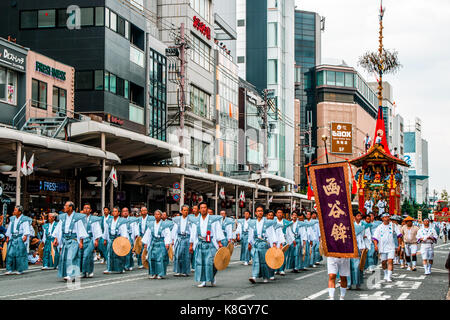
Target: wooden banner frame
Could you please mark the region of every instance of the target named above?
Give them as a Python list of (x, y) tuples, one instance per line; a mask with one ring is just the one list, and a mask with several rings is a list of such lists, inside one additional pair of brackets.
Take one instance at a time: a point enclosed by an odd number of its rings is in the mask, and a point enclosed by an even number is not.
[(320, 169), (342, 167), (344, 171), (344, 178), (346, 187), (350, 186), (349, 185), (349, 166), (348, 162), (339, 162), (335, 163), (316, 165), (312, 165), (308, 167), (314, 194), (315, 200), (317, 207), (317, 215), (319, 219), (320, 228), (321, 236), (321, 241), (324, 253), (324, 256), (330, 257), (343, 258), (359, 258), (359, 251), (357, 245), (355, 229), (354, 224), (354, 219), (350, 195), (348, 188), (345, 189), (347, 195), (347, 199), (349, 211), (351, 226), (351, 230), (353, 241), (353, 253), (345, 253), (329, 252), (326, 241), (325, 234), (324, 225), (322, 215), (322, 210), (320, 204), (319, 197), (316, 180), (316, 176), (315, 171)]

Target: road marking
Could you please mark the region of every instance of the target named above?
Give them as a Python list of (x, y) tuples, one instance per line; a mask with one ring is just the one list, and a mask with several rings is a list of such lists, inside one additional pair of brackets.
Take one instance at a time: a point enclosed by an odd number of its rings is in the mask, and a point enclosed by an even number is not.
[(443, 244), (435, 246), (433, 247), (435, 248), (439, 248), (445, 246), (450, 245), (450, 243), (446, 243), (448, 244)]
[(397, 300), (410, 300), (408, 299), (406, 298), (411, 294), (409, 293), (402, 293)]
[[(320, 291), (303, 299), (304, 300), (312, 300), (323, 295), (328, 292), (329, 289), (327, 288), (325, 289)], [(336, 289), (340, 287), (340, 285), (338, 284), (336, 284)]]
[[(67, 284), (64, 284), (64, 285), (56, 287), (31, 291), (13, 294), (2, 296), (0, 296), (0, 299), (11, 297), (14, 297), (24, 295), (28, 295), (46, 291), (62, 289), (67, 288)], [(111, 281), (113, 279), (129, 279), (133, 278), (142, 277), (144, 273), (140, 273), (140, 274), (131, 275), (127, 275), (122, 277), (110, 278), (108, 278), (86, 282), (87, 283), (91, 284), (95, 283), (99, 283), (107, 281)]]
[(293, 280), (300, 280), (316, 275), (323, 272), (327, 271), (328, 270), (324, 270), (316, 272), (315, 272), (307, 275), (296, 278)]
[(237, 300), (245, 300), (255, 296), (256, 295), (249, 294), (251, 295), (245, 295), (241, 297), (234, 299)]
[(378, 291), (371, 295), (367, 294), (360, 294), (360, 299), (365, 300), (386, 300), (391, 298), (392, 297), (388, 295), (384, 296), (384, 291)]

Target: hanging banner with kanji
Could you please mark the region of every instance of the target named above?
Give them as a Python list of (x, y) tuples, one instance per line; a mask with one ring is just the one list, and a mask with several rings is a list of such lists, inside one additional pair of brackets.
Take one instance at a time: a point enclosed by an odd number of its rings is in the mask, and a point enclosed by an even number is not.
[(358, 251), (354, 227), (354, 220), (352, 210), (349, 187), (349, 183), (348, 162), (330, 164), (311, 166), (309, 170), (315, 198), (320, 225), (321, 239), (324, 255), (329, 257), (346, 258), (358, 258)]

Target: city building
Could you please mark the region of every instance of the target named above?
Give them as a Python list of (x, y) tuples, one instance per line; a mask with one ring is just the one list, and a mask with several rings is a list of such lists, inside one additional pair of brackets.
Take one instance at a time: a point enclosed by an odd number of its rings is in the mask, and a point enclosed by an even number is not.
[(315, 87), (317, 104), (313, 114), (313, 119), (317, 119), (317, 123), (313, 123), (313, 135), (317, 144), (317, 163), (326, 163), (325, 146), (321, 137), (325, 136), (329, 162), (337, 162), (358, 157), (365, 153), (364, 139), (367, 133), (372, 136), (375, 130), (377, 115), (377, 96), (360, 74), (353, 68), (341, 61), (341, 63), (332, 65), (321, 65), (316, 67), (315, 76)]
[(293, 179), (294, 157), (294, 68), (294, 23), (295, 1), (291, 0), (280, 1), (272, 0), (237, 0), (237, 31), (238, 35), (237, 48), (237, 63), (239, 67), (239, 76), (254, 85), (260, 93), (267, 88), (270, 93), (268, 119), (271, 134), (268, 143), (268, 172), (291, 180)]
[[(92, 116), (139, 133), (146, 134), (156, 126), (160, 129), (165, 126), (165, 112), (160, 112), (159, 117), (149, 116), (148, 118), (162, 123), (150, 124), (145, 120), (150, 113), (147, 109), (147, 65), (149, 61), (146, 56), (150, 44), (146, 35), (146, 18), (137, 7), (110, 0), (92, 2), (87, 0), (67, 1), (54, 0), (42, 3), (27, 0), (18, 2), (1, 2), (0, 11), (9, 13), (0, 22), (1, 37), (11, 36), (19, 43), (35, 51), (74, 67), (76, 71), (75, 78), (75, 112)], [(164, 97), (162, 73), (160, 73), (162, 85), (159, 95)], [(164, 140), (166, 135), (160, 133), (157, 138)], [(142, 1), (132, 1), (137, 4)], [(159, 63), (164, 64), (163, 58)], [(165, 54), (163, 50), (158, 53)]]
[(409, 183), (408, 190), (409, 199), (421, 204), (427, 203), (430, 195), (429, 184), (428, 161), (428, 142), (422, 138), (422, 123), (419, 118), (415, 118), (414, 122), (407, 122), (404, 134), (405, 140), (405, 152), (404, 159), (410, 166), (408, 172)]
[(295, 169), (299, 168), (295, 182), (304, 188), (307, 185), (304, 165), (312, 161), (315, 150), (312, 146), (317, 144), (316, 137), (312, 135), (313, 110), (316, 104), (314, 88), (313, 83), (315, 74), (314, 67), (321, 64), (321, 33), (324, 29), (324, 18), (317, 13), (298, 10), (295, 10), (295, 99), (300, 100), (300, 106), (299, 119), (295, 119), (296, 123), (298, 121), (300, 126), (299, 137), (301, 137), (300, 142), (299, 154), (295, 156)]
[(242, 173), (251, 171), (256, 172), (262, 170), (264, 163), (264, 153), (267, 146), (265, 143), (263, 113), (263, 108), (264, 102), (263, 98), (252, 84), (240, 78), (239, 81), (239, 156), (239, 169)]

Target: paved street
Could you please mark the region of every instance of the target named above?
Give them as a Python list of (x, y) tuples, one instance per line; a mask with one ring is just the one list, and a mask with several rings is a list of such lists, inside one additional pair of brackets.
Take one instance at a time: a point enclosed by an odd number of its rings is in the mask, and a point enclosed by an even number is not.
[[(322, 300), (327, 299), (327, 274), (325, 262), (317, 268), (296, 274), (289, 272), (283, 277), (278, 275), (275, 281), (265, 284), (252, 285), (248, 280), (251, 270), (251, 266), (244, 266), (238, 261), (239, 255), (239, 248), (235, 249), (229, 268), (217, 274), (217, 288), (207, 287), (202, 289), (195, 287), (192, 276), (188, 278), (173, 278), (172, 265), (168, 267), (168, 277), (163, 280), (148, 280), (147, 275), (147, 270), (135, 270), (119, 275), (104, 275), (105, 265), (96, 264), (94, 279), (81, 279), (81, 284), (70, 287), (56, 278), (56, 271), (41, 271), (40, 267), (32, 267), (22, 276), (3, 276), (4, 270), (0, 270), (0, 300), (9, 299), (103, 299), (108, 300), (115, 299), (168, 299), (221, 300), (225, 299), (236, 300), (263, 300), (267, 299)], [(439, 242), (435, 250), (435, 259), (432, 276), (424, 276), (420, 260), (417, 272), (408, 272), (395, 266), (393, 277), (395, 281), (391, 284), (379, 283), (378, 272), (365, 276), (365, 285), (369, 284), (372, 288), (359, 291), (347, 291), (346, 300), (359, 300), (363, 299), (374, 300), (444, 300), (448, 291), (448, 276), (444, 266), (450, 247), (450, 243), (446, 244)]]

